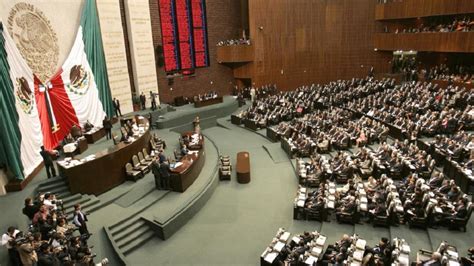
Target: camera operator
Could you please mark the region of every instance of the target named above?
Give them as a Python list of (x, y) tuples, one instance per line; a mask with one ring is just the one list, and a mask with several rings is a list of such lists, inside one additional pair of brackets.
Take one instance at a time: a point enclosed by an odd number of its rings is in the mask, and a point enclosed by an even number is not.
[(21, 265), (19, 254), (15, 247), (15, 241), (14, 241), (17, 235), (20, 231), (11, 226), (7, 230), (7, 232), (2, 235), (1, 243), (6, 249), (7, 247), (9, 257), (11, 264), (12, 265), (16, 266), (17, 265)]
[(40, 205), (38, 212), (36, 212), (34, 216), (32, 221), (33, 225), (36, 225), (40, 219), (42, 220), (46, 220), (49, 214), (49, 212), (48, 208), (44, 205)]
[(76, 261), (88, 265), (86, 264), (91, 264), (93, 263), (93, 259), (96, 255), (97, 254), (92, 254), (90, 249), (85, 241), (81, 241), (81, 237), (77, 236), (78, 237), (72, 237), (69, 241), (69, 253), (73, 261)]
[(60, 265), (60, 262), (58, 258), (53, 254), (51, 246), (47, 243), (43, 243), (40, 247), (38, 255), (38, 266), (43, 266)]
[(33, 234), (29, 233), (25, 236), (24, 237), (22, 232), (17, 233), (16, 244), (16, 248), (18, 252), (23, 266), (31, 266), (35, 265), (38, 261), (38, 259), (37, 254), (35, 250), (34, 239)]
[(26, 198), (25, 201), (25, 206), (22, 211), (24, 215), (26, 215), (29, 219), (30, 221), (33, 220), (34, 216), (39, 209), (39, 206), (33, 203), (33, 200), (30, 198)]
[(45, 205), (49, 208), (55, 211), (58, 210), (58, 205), (62, 205), (62, 201), (57, 199), (55, 194), (46, 193), (45, 196), (43, 203)]

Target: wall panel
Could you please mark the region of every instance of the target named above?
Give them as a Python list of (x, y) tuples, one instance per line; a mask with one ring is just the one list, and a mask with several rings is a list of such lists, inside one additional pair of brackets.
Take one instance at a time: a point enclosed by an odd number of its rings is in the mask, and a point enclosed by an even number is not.
[[(351, 78), (355, 76), (366, 76), (371, 66), (375, 67), (376, 72), (387, 72), (389, 68), (388, 59), (384, 54), (375, 52), (373, 44), (373, 37), (379, 25), (375, 21), (374, 12), (376, 1), (370, 0), (249, 0), (249, 24), (255, 55), (254, 72), (251, 80), (258, 86), (269, 83), (276, 83), (280, 89), (293, 89), (299, 85), (315, 83), (323, 83), (333, 80)], [(304, 39), (304, 44), (299, 42)]]

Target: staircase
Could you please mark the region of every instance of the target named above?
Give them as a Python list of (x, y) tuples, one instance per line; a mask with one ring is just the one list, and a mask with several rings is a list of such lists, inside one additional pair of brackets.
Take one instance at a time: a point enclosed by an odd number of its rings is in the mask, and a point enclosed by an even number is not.
[(40, 184), (36, 189), (36, 193), (51, 193), (55, 194), (58, 199), (63, 201), (64, 210), (67, 216), (68, 222), (72, 222), (74, 210), (74, 205), (79, 203), (85, 213), (89, 213), (94, 211), (100, 208), (101, 206), (100, 200), (94, 195), (72, 194), (69, 190), (67, 182), (64, 178), (57, 177), (49, 180)]
[(155, 233), (153, 229), (147, 224), (145, 220), (139, 217), (123, 220), (122, 222), (110, 227), (109, 228), (111, 234), (116, 247), (118, 247), (118, 251), (125, 256), (129, 255), (132, 252), (146, 243), (154, 237), (155, 237)]

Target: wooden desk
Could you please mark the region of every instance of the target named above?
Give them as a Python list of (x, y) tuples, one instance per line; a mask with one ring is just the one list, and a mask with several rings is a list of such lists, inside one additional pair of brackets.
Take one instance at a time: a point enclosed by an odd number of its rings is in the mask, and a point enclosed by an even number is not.
[(91, 144), (94, 143), (99, 140), (106, 135), (104, 134), (106, 133), (104, 128), (102, 128), (92, 133), (87, 132), (83, 134), (87, 140), (87, 142)]
[[(185, 143), (188, 149), (191, 150), (198, 150), (202, 149), (202, 148), (204, 144), (204, 138), (201, 133), (200, 135), (199, 133), (199, 141), (198, 143), (193, 145), (189, 145), (189, 143)], [(187, 131), (189, 132), (184, 132), (181, 136), (184, 138), (186, 136), (190, 139), (193, 134), (196, 134), (192, 131)]]
[(188, 104), (188, 99), (183, 96), (179, 96), (174, 98), (174, 102), (175, 106), (182, 106)]
[(86, 138), (81, 138), (77, 140), (77, 145), (78, 143), (77, 149), (77, 153), (80, 154), (81, 154), (88, 149), (88, 145), (87, 140)]
[(223, 102), (223, 98), (224, 97), (220, 96), (216, 98), (213, 98), (201, 101), (196, 101), (194, 104), (195, 107), (198, 108), (215, 104), (221, 103)]
[(235, 115), (231, 115), (231, 123), (236, 125), (240, 125), (242, 122), (242, 118), (238, 117), (240, 116)]
[(249, 183), (250, 181), (250, 160), (249, 153), (247, 152), (239, 152), (237, 155), (236, 171), (237, 173), (237, 181), (242, 184)]
[(276, 142), (280, 140), (280, 135), (274, 130), (275, 129), (271, 127), (267, 127), (266, 130), (266, 135), (272, 142)]
[(198, 155), (190, 154), (183, 156), (180, 161), (183, 164), (178, 167), (173, 169), (170, 169), (171, 177), (170, 183), (172, 191), (180, 192), (184, 192), (187, 188), (193, 184), (193, 183), (198, 177), (202, 169), (205, 162), (205, 153), (202, 149), (198, 151)]
[(149, 153), (150, 140), (151, 136), (148, 127), (144, 134), (133, 142), (128, 144), (121, 142), (118, 144), (95, 154), (95, 159), (75, 166), (69, 167), (62, 166), (60, 163), (57, 163), (59, 174), (67, 179), (71, 193), (92, 194), (99, 195), (122, 183), (126, 180), (125, 164), (131, 161), (132, 156), (137, 154), (145, 147)]
[(256, 131), (258, 130), (258, 126), (256, 122), (256, 121), (248, 119), (243, 119), (243, 122), (245, 127), (253, 130)]

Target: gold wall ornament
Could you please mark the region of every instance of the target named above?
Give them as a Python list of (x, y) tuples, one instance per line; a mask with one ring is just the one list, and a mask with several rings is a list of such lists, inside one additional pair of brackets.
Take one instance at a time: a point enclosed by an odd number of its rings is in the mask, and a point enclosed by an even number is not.
[(25, 59), (32, 70), (42, 82), (46, 82), (55, 73), (58, 61), (59, 49), (57, 37), (49, 21), (43, 13), (43, 12), (31, 4), (20, 2), (15, 5), (10, 11), (8, 19), (8, 27), (11, 37), (15, 42), (21, 54)]

